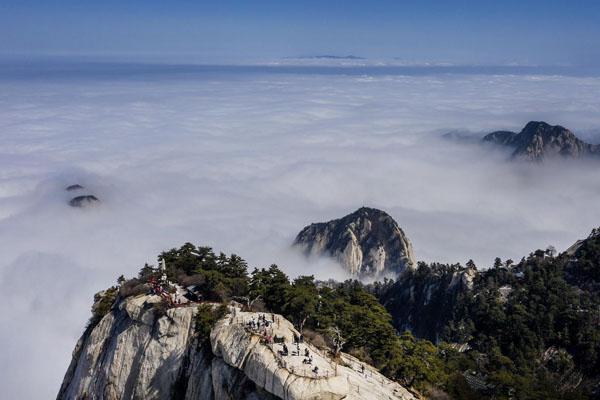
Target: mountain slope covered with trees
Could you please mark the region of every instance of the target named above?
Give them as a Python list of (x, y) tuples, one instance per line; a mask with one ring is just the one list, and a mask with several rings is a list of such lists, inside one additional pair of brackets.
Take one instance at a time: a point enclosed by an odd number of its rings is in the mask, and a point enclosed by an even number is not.
[(480, 396), (528, 398), (585, 398), (598, 396), (598, 379), (600, 375), (600, 273), (600, 236), (595, 229), (588, 239), (581, 242), (574, 250), (557, 255), (555, 249), (537, 250), (517, 263), (496, 259), (492, 268), (474, 273), (471, 285), (452, 286), (457, 274), (466, 269), (458, 265), (421, 264), (416, 271), (399, 277), (397, 281), (384, 287), (374, 287), (374, 292), (391, 313), (396, 327), (409, 327), (419, 336), (428, 338), (439, 344), (448, 343), (462, 351), (461, 358), (472, 363), (466, 372), (474, 376), (472, 387), (479, 387)]
[[(517, 263), (499, 260), (488, 270), (478, 271), (471, 261), (467, 266), (420, 263), (418, 267), (401, 275), (397, 279), (365, 285), (356, 280), (319, 282), (311, 276), (301, 276), (291, 280), (277, 265), (249, 270), (245, 261), (237, 255), (216, 254), (209, 247), (198, 247), (188, 243), (159, 255), (158, 260), (163, 269), (146, 264), (135, 278), (127, 280), (121, 277), (118, 286), (108, 289), (93, 311), (90, 327), (97, 323), (110, 309), (115, 300), (152, 291), (152, 283), (164, 273), (169, 282), (188, 289), (199, 302), (237, 302), (252, 310), (278, 313), (291, 320), (307, 340), (334, 353), (341, 351), (347, 352), (374, 366), (387, 376), (431, 398), (480, 399), (583, 399), (597, 397), (600, 365), (600, 300), (598, 267), (600, 260), (600, 235), (595, 230), (589, 238), (570, 251), (558, 255), (552, 250), (534, 252)], [(198, 332), (207, 332), (216, 318), (204, 309), (198, 315)], [(154, 307), (167, 307), (159, 302)]]

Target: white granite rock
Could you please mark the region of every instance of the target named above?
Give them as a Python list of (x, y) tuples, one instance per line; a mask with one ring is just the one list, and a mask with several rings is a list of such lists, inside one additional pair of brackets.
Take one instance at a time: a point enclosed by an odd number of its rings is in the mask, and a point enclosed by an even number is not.
[[(88, 399), (92, 400), (135, 399), (194, 399), (209, 400), (232, 399), (264, 400), (281, 399), (297, 400), (322, 399), (414, 399), (413, 395), (400, 385), (389, 380), (367, 365), (363, 374), (360, 361), (348, 355), (342, 355), (343, 362), (337, 365), (318, 349), (308, 344), (297, 345), (302, 355), (279, 355), (282, 344), (266, 344), (257, 331), (248, 328), (247, 322), (258, 317), (257, 313), (245, 313), (233, 308), (231, 313), (216, 324), (210, 334), (210, 346), (200, 346), (194, 334), (194, 316), (197, 308), (193, 305), (169, 309), (164, 316), (152, 305), (160, 300), (157, 296), (138, 296), (123, 300), (93, 328), (88, 328), (76, 346), (72, 360), (57, 399)], [(268, 333), (282, 338), (290, 349), (297, 348), (292, 343), (294, 336), (300, 336), (290, 322), (278, 315), (266, 314), (267, 318), (276, 320), (268, 327)], [(314, 361), (309, 367), (302, 363), (304, 349), (309, 350)], [(317, 374), (311, 370), (315, 366), (320, 367)]]

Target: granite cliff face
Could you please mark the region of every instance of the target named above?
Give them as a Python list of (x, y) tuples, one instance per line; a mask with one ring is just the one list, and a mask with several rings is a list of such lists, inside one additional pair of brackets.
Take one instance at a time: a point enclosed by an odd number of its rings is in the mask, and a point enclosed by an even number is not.
[[(280, 356), (281, 344), (265, 344), (258, 333), (248, 328), (249, 320), (258, 320), (258, 313), (241, 312), (237, 307), (229, 307), (229, 314), (216, 323), (211, 332), (209, 345), (200, 345), (194, 331), (194, 317), (198, 307), (194, 305), (172, 308), (162, 311), (153, 306), (162, 300), (155, 295), (142, 295), (117, 301), (110, 312), (94, 326), (87, 329), (79, 341), (73, 353), (73, 359), (65, 377), (57, 399), (96, 399), (100, 400), (127, 399), (195, 399), (206, 400), (245, 399), (260, 400), (287, 399), (291, 400), (310, 399), (414, 399), (413, 395), (397, 383), (390, 381), (368, 365), (364, 365), (354, 358), (342, 353), (342, 359), (337, 365), (323, 352), (308, 344), (302, 344), (301, 352), (308, 348), (315, 360), (311, 366), (302, 365), (302, 356)], [(292, 338), (299, 333), (282, 316), (267, 314), (273, 321), (273, 333), (284, 340), (293, 349)], [(319, 366), (318, 373), (312, 370), (312, 366)]]
[(302, 248), (306, 255), (328, 255), (337, 259), (340, 263), (350, 274), (360, 277), (377, 277), (387, 274), (395, 275), (407, 269), (412, 269), (416, 264), (411, 243), (394, 219), (386, 213), (376, 209), (364, 207), (342, 218), (322, 223), (314, 223), (304, 228), (297, 236), (294, 244)]
[(540, 161), (554, 157), (573, 158), (581, 158), (587, 156), (600, 156), (600, 145), (595, 145), (589, 144), (579, 139), (569, 130), (559, 125), (553, 126), (544, 122), (530, 121), (519, 133), (508, 131), (501, 131), (493, 132), (487, 135), (482, 139), (483, 141), (514, 148), (512, 155), (513, 158), (522, 159), (530, 161)]

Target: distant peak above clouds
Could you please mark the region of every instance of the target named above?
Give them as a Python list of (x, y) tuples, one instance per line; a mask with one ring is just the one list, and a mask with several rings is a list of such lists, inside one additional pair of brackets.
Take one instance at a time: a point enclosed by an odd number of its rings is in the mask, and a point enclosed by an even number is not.
[(297, 58), (304, 59), (322, 59), (343, 60), (366, 60), (366, 58), (358, 56), (352, 55), (346, 55), (342, 56), (338, 55), (333, 55), (325, 54), (323, 55), (305, 56), (299, 57)]
[(294, 244), (303, 249), (306, 255), (328, 255), (337, 259), (340, 263), (351, 275), (363, 278), (376, 278), (388, 274), (395, 275), (405, 270), (414, 268), (416, 264), (411, 242), (393, 218), (385, 212), (373, 208), (363, 207), (342, 218), (320, 223), (314, 223), (304, 228), (297, 236)]
[(600, 156), (600, 145), (595, 145), (587, 143), (579, 139), (575, 134), (565, 127), (558, 125), (551, 125), (542, 121), (530, 121), (519, 133), (508, 131), (495, 131), (483, 137), (482, 141), (514, 148), (511, 158), (539, 162), (545, 159), (556, 158), (561, 157), (574, 159), (592, 156)]
[(305, 66), (332, 66), (330, 67), (341, 66), (358, 67), (376, 65), (380, 65), (383, 61), (369, 59), (364, 57), (351, 54), (346, 55), (326, 54), (319, 54), (315, 55), (308, 55), (302, 56), (286, 57), (269, 62), (270, 65), (282, 65)]

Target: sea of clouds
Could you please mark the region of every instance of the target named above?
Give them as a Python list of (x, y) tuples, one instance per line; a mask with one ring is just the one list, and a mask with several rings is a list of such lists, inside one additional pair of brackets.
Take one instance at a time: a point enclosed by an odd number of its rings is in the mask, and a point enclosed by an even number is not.
[[(277, 263), (291, 275), (313, 274), (320, 278), (344, 279), (344, 272), (331, 260), (305, 260), (289, 247), (296, 233), (308, 223), (338, 218), (364, 205), (381, 208), (395, 218), (413, 242), (418, 260), (463, 263), (471, 257), (482, 268), (488, 267), (496, 256), (518, 260), (532, 250), (552, 245), (561, 251), (600, 224), (600, 165), (586, 162), (560, 162), (537, 165), (507, 162), (509, 151), (440, 138), (449, 131), (475, 137), (496, 129), (518, 130), (530, 119), (565, 125), (587, 140), (596, 141), (600, 122), (600, 78), (587, 76), (458, 74), (425, 74), (408, 76), (399, 74), (287, 73), (238, 69), (218, 72), (156, 70), (139, 74), (131, 67), (121, 74), (118, 65), (108, 73), (89, 72), (83, 66), (64, 72), (0, 76), (0, 335), (0, 387), (5, 398), (53, 398), (57, 392), (76, 341), (86, 324), (94, 292), (112, 285), (118, 275), (134, 276), (145, 262), (154, 263), (158, 252), (188, 242), (243, 256), (253, 268)], [(66, 205), (70, 195), (63, 188), (76, 182), (101, 199), (100, 206), (80, 210)]]

